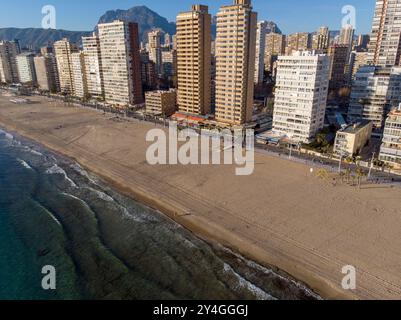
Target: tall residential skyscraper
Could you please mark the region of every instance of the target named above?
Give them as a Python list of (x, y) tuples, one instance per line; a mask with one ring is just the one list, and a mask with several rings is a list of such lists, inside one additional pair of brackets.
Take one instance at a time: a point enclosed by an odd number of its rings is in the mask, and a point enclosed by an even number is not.
[(71, 54), (71, 66), (72, 70), (73, 88), (74, 88), (73, 93), (74, 96), (85, 99), (88, 97), (87, 83), (86, 76), (86, 72), (84, 54), (83, 52), (76, 52)]
[(159, 29), (151, 30), (148, 34), (148, 40), (149, 56), (150, 60), (154, 62), (156, 65), (157, 72), (159, 75), (162, 74), (162, 50), (161, 48), (163, 32)]
[(335, 44), (329, 48), (328, 55), (331, 59), (330, 64), (330, 82), (329, 89), (338, 92), (338, 90), (345, 86), (348, 79), (346, 75), (346, 71), (349, 60), (348, 55), (349, 57), (349, 49), (348, 45)]
[(55, 56), (52, 54), (46, 54), (48, 55), (35, 57), (34, 60), (35, 70), (37, 78), (37, 82), (40, 90), (54, 92), (60, 91), (60, 88), (58, 76), (57, 65)]
[(88, 95), (92, 97), (99, 98), (104, 98), (104, 83), (102, 65), (100, 46), (100, 41), (97, 35), (93, 33), (93, 36), (87, 37), (82, 37), (83, 48), (85, 63), (85, 68), (87, 85)]
[(354, 36), (355, 31), (353, 26), (351, 25), (345, 25), (341, 30), (339, 39), (338, 44), (345, 45), (347, 45), (349, 49), (350, 52), (352, 49), (353, 44)]
[(391, 109), (398, 106), (401, 101), (401, 67), (390, 67), (364, 66), (356, 73), (352, 88), (350, 103), (348, 110), (348, 121), (353, 122), (361, 120), (367, 120), (373, 122), (375, 134), (380, 134), (384, 124), (385, 117)]
[(291, 56), (280, 56), (278, 59), (278, 66), (277, 70), (275, 102), (273, 120), (273, 131), (280, 135), (286, 136), (294, 142), (298, 142), (309, 143), (324, 126), (324, 122), (328, 89), (330, 59), (325, 55), (314, 55), (312, 52), (305, 51), (301, 52), (296, 52)]
[(265, 70), (272, 72), (273, 63), (276, 58), (280, 55), (284, 54), (285, 52), (285, 46), (286, 38), (284, 35), (275, 33), (270, 33), (266, 35), (265, 48), (265, 54), (264, 58)]
[(376, 3), (375, 13), (373, 21), (372, 32), (370, 41), (368, 62), (374, 65), (381, 66), (389, 66), (400, 65), (401, 45), (401, 0), (377, 0)]
[(34, 64), (34, 58), (35, 54), (33, 53), (27, 52), (29, 53), (24, 53), (17, 55), (16, 59), (17, 61), (17, 66), (19, 77), (19, 81), (24, 84), (30, 84), (35, 85), (37, 80), (36, 75)]
[(176, 35), (177, 57), (177, 68), (178, 84), (177, 101), (180, 112), (204, 115), (210, 113), (211, 103), (211, 16), (208, 12), (208, 7), (203, 5), (193, 5), (191, 11), (180, 13), (177, 17), (177, 31)]
[(112, 23), (98, 24), (102, 65), (104, 81), (105, 101), (119, 107), (125, 107), (132, 105), (140, 104), (144, 102), (141, 79), (140, 55), (139, 50), (139, 43), (138, 24), (130, 22), (116, 20)]
[(216, 59), (216, 120), (220, 122), (232, 125), (242, 125), (252, 120), (254, 92), (255, 62), (256, 33), (257, 23), (257, 13), (252, 11), (251, 0), (235, 0), (233, 5), (230, 5), (221, 7), (217, 15)]
[(268, 29), (268, 22), (266, 21), (260, 21), (257, 25), (256, 43), (256, 47), (255, 56), (256, 56), (255, 63), (255, 84), (259, 84), (263, 82), (264, 74), (264, 60), (265, 52), (266, 36)]
[(0, 41), (0, 82), (11, 83), (15, 83), (19, 82), (17, 63), (16, 57), (18, 53), (18, 49), (15, 42), (5, 41)]
[(401, 105), (396, 109), (392, 110), (389, 114), (385, 124), (384, 132), (380, 152), (379, 159), (392, 166), (396, 169), (401, 169)]
[(366, 65), (367, 57), (367, 52), (360, 52), (354, 51), (351, 53), (350, 62), (350, 68), (349, 83), (353, 83), (352, 82), (355, 78), (355, 76), (360, 67)]
[(330, 32), (328, 27), (324, 26), (320, 27), (317, 33), (313, 38), (313, 43), (312, 47), (314, 50), (318, 50), (323, 52), (326, 53), (330, 45)]
[(77, 47), (66, 39), (61, 40), (54, 43), (54, 49), (57, 62), (58, 71), (60, 83), (60, 88), (63, 93), (73, 94), (74, 90), (73, 83), (73, 78), (71, 60), (71, 54), (78, 51)]

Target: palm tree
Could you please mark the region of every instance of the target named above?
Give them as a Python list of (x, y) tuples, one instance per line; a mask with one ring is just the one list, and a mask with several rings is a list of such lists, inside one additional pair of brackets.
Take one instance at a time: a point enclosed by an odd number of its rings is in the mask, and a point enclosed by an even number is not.
[(361, 186), (362, 178), (366, 175), (363, 169), (358, 165), (357, 164), (356, 172), (358, 184), (358, 187), (361, 188)]

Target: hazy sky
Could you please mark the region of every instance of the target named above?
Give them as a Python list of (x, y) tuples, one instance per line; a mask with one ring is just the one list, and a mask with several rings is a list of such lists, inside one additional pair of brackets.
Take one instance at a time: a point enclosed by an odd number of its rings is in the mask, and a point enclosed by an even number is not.
[[(125, 9), (139, 5), (145, 5), (170, 21), (174, 21), (178, 12), (188, 10), (193, 3), (200, 3), (209, 5), (211, 14), (215, 14), (221, 5), (231, 4), (233, 0), (205, 0), (201, 1), (193, 0), (42, 0), (3, 0), (1, 5), (0, 18), (0, 27), (41, 27), (42, 14), (41, 10), (44, 5), (54, 5), (57, 13), (57, 28), (69, 30), (92, 30), (100, 17), (106, 10)], [(327, 25), (333, 30), (340, 29), (341, 22), (343, 17), (341, 10), (344, 5), (353, 5), (356, 9), (356, 25), (358, 33), (370, 33), (375, 3), (375, 0), (253, 0), (254, 10), (258, 12), (259, 20), (271, 20), (276, 22), (285, 34), (297, 31), (315, 31), (320, 25)]]

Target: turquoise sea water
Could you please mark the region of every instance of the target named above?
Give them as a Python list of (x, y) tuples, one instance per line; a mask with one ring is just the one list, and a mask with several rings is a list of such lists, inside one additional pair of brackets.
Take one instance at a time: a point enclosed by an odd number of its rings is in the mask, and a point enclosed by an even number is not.
[[(158, 212), (150, 209), (114, 191), (95, 176), (86, 172), (77, 164), (59, 156), (29, 141), (0, 130), (0, 299), (309, 299), (318, 298), (302, 285), (245, 259), (219, 246), (210, 246)], [(55, 266), (57, 274), (57, 289), (53, 291), (43, 290), (41, 286), (42, 275), (40, 270), (46, 265)]]

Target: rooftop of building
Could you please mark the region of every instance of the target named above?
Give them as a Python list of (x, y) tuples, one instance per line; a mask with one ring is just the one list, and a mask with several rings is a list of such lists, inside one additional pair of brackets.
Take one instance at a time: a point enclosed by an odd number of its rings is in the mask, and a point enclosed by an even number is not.
[(359, 132), (359, 131), (363, 129), (367, 126), (371, 124), (371, 122), (366, 120), (361, 120), (361, 121), (351, 124), (348, 125), (339, 131), (339, 132), (351, 134), (355, 134)]

